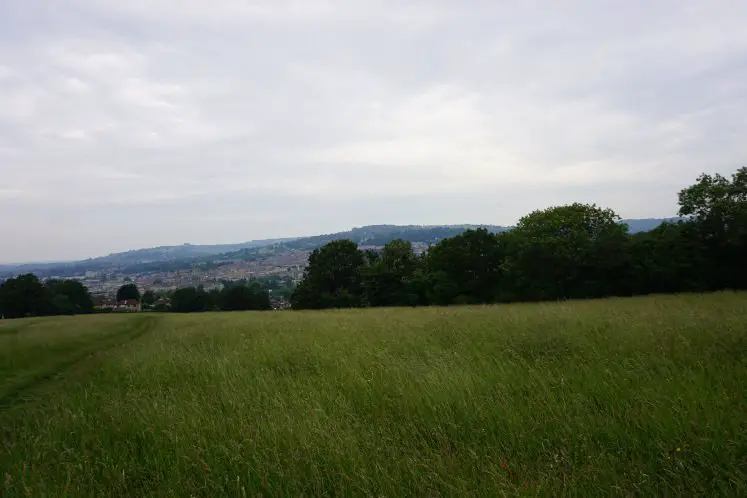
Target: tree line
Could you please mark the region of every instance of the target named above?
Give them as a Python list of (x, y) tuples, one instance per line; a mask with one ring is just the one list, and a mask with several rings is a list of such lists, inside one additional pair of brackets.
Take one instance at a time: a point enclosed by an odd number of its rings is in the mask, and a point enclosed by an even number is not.
[[(25, 274), (7, 280), (0, 285), (0, 317), (9, 319), (38, 316), (72, 315), (87, 314), (106, 310), (95, 310), (93, 299), (87, 288), (80, 282), (75, 280), (50, 280), (43, 282), (34, 274)], [(169, 298), (167, 307), (151, 289), (141, 294), (136, 284), (131, 283), (120, 286), (116, 294), (117, 302), (135, 301), (140, 304), (144, 310), (182, 312), (265, 310), (272, 309), (269, 294), (258, 282), (225, 282), (222, 290), (215, 289), (207, 291), (200, 287), (180, 288), (161, 297)]]
[[(631, 234), (613, 210), (579, 203), (535, 211), (522, 218), (513, 230), (493, 234), (485, 229), (470, 230), (440, 241), (423, 254), (416, 254), (409, 240), (395, 240), (386, 244), (381, 251), (361, 250), (350, 240), (335, 240), (312, 252), (302, 280), (290, 296), (293, 309), (470, 304), (627, 296), (655, 293), (696, 292), (747, 288), (747, 168), (741, 168), (730, 177), (702, 174), (693, 185), (679, 192), (680, 222), (666, 222), (651, 231)], [(0, 285), (0, 316), (6, 318), (91, 313), (95, 309), (87, 288), (76, 280), (51, 280), (43, 282), (31, 273), (7, 280)], [(200, 287), (179, 289), (170, 294), (170, 311), (181, 312), (257, 310), (271, 309), (268, 290), (257, 282), (224, 282), (224, 289), (207, 291)], [(141, 295), (134, 284), (126, 284), (117, 292), (117, 301), (134, 299), (151, 308), (157, 298), (150, 290)]]
[(141, 296), (136, 284), (128, 284), (121, 287), (117, 294), (117, 301), (133, 299), (141, 303), (144, 309), (150, 309), (156, 311), (168, 311), (180, 313), (187, 313), (211, 311), (226, 311), (267, 310), (271, 309), (269, 294), (266, 290), (262, 289), (259, 282), (235, 281), (236, 282), (223, 281), (223, 289), (206, 290), (201, 286), (176, 289), (161, 297), (168, 298), (168, 306), (151, 290), (147, 290)]
[(34, 274), (25, 274), (5, 281), (0, 287), (0, 317), (9, 318), (19, 318), (29, 316), (41, 316), (87, 314), (94, 312), (94, 306), (92, 298), (86, 287), (78, 281), (72, 280), (49, 280), (43, 283)]
[(254, 282), (249, 283), (241, 282), (233, 283), (225, 282), (222, 290), (214, 289), (207, 291), (200, 287), (193, 287), (178, 289), (171, 294), (170, 311), (184, 313), (210, 311), (235, 311), (258, 310), (268, 310), (272, 309), (268, 292), (260, 287), (260, 283)]
[(360, 250), (354, 242), (347, 240), (333, 241), (312, 252), (302, 280), (293, 293), (291, 302), (294, 309), (313, 309), (355, 307), (443, 305), (595, 298), (660, 293), (695, 292), (747, 288), (747, 168), (742, 168), (730, 177), (702, 174), (693, 185), (679, 192), (680, 222), (666, 222), (651, 231), (631, 235), (614, 210), (579, 203), (535, 211), (522, 218), (513, 230), (492, 234), (484, 229), (471, 230), (440, 241), (423, 254), (416, 254), (409, 241), (397, 240), (387, 243), (381, 251)]

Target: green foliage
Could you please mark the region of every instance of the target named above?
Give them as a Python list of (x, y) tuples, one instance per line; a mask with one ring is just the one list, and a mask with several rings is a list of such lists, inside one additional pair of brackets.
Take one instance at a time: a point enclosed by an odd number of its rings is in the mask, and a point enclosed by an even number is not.
[(208, 294), (201, 288), (190, 287), (178, 289), (172, 293), (171, 300), (171, 311), (181, 313), (203, 312), (211, 309), (211, 305)]
[(133, 300), (140, 301), (140, 292), (136, 284), (132, 283), (121, 286), (118, 290), (116, 296), (117, 301)]
[[(55, 314), (83, 314), (92, 313), (94, 306), (92, 298), (88, 290), (83, 284), (78, 281), (72, 280), (48, 280), (45, 285), (53, 297), (53, 304), (57, 311)], [(58, 305), (54, 305), (54, 299), (58, 299)]]
[(27, 274), (5, 281), (0, 288), (0, 314), (6, 318), (19, 318), (27, 316), (36, 316), (49, 314), (50, 302), (50, 298), (44, 286), (34, 274)]
[(148, 290), (143, 293), (141, 301), (144, 306), (151, 306), (155, 303), (156, 299), (156, 297), (155, 293), (151, 290)]
[(747, 215), (747, 167), (743, 167), (733, 174), (730, 180), (718, 174), (712, 175), (704, 174), (698, 177), (696, 184), (683, 190), (679, 193), (680, 211), (680, 216), (692, 216), (701, 221), (709, 221), (725, 230), (732, 228), (737, 229), (732, 224)]
[(633, 294), (688, 292), (706, 291), (711, 287), (708, 276), (713, 274), (706, 256), (697, 224), (680, 222), (681, 223), (665, 223), (650, 232), (644, 232), (633, 235), (629, 244), (631, 261), (629, 284)]
[(43, 285), (34, 274), (27, 274), (5, 281), (0, 287), (0, 316), (7, 318), (20, 318), (30, 316), (61, 315), (85, 314), (93, 312), (93, 301), (86, 287), (77, 281), (67, 280), (50, 280)]
[(363, 302), (363, 289), (361, 271), (366, 261), (364, 253), (358, 249), (357, 244), (348, 240), (332, 241), (320, 249), (315, 250), (311, 253), (303, 281), (297, 288), (292, 297), (293, 306), (299, 309), (308, 308), (312, 309), (325, 308), (341, 308), (361, 306)]
[(269, 310), (271, 307), (268, 293), (259, 289), (255, 285), (254, 287), (238, 285), (225, 289), (221, 296), (221, 309), (228, 311), (255, 310)]
[(293, 294), (292, 304), (295, 309), (337, 307), (472, 304), (523, 301), (540, 301), (728, 289), (747, 289), (747, 265), (743, 263), (747, 248), (747, 168), (741, 168), (730, 180), (718, 175), (702, 175), (696, 184), (680, 192), (681, 215), (689, 217), (673, 222), (666, 222), (650, 232), (628, 234), (628, 228), (612, 210), (578, 203), (533, 212), (521, 219), (511, 232), (492, 233), (485, 229), (467, 230), (437, 243), (422, 257), (415, 255), (409, 242), (401, 240), (390, 241), (379, 254), (369, 250), (362, 254), (353, 241), (335, 241), (314, 252), (302, 281)]
[(505, 255), (505, 247), (503, 236), (489, 233), (485, 228), (476, 230), (469, 230), (460, 235), (443, 241), (431, 248), (427, 255), (426, 264), (427, 269), (433, 276), (432, 301), (437, 304), (450, 304), (460, 300), (459, 304), (495, 302), (501, 281), (501, 263)]
[(227, 284), (223, 290), (214, 289), (208, 292), (201, 287), (196, 288), (192, 287), (179, 289), (173, 292), (171, 299), (171, 311), (182, 313), (202, 312), (214, 310), (231, 311), (254, 310), (270, 310), (271, 306), (268, 292), (262, 289), (258, 282), (244, 283)]
[(692, 216), (698, 229), (699, 241), (705, 257), (709, 263), (708, 287), (716, 289), (721, 288), (743, 288), (747, 283), (747, 265), (744, 260), (747, 249), (747, 167), (742, 167), (729, 179), (718, 174), (712, 175), (701, 175), (696, 184), (679, 192), (680, 212), (681, 216)]
[(624, 277), (627, 235), (625, 226), (618, 223), (619, 217), (611, 210), (578, 203), (534, 212), (522, 218), (514, 231), (507, 235), (510, 249), (504, 265), (508, 278), (513, 286), (512, 292), (523, 300), (543, 300), (598, 297), (616, 294), (615, 290), (619, 288), (619, 279)]
[(175, 496), (221, 497), (288, 496), (485, 497), (508, 496), (747, 496), (747, 396), (747, 296), (744, 292), (575, 302), (443, 308), (352, 310), (310, 313), (120, 314), (57, 319), (36, 319), (0, 322), (0, 496), (103, 496), (112, 497)]
[(416, 304), (417, 297), (411, 285), (411, 281), (419, 263), (413, 252), (411, 243), (403, 240), (395, 240), (385, 245), (380, 255), (372, 251), (366, 251), (366, 267), (362, 271), (363, 288), (367, 303), (371, 306), (398, 306)]

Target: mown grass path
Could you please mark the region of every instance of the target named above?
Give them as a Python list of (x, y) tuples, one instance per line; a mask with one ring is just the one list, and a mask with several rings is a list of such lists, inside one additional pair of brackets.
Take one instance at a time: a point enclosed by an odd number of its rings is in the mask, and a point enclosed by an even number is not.
[[(13, 374), (4, 379), (0, 393), (0, 410), (6, 409), (27, 399), (33, 399), (31, 392), (65, 373), (75, 366), (85, 362), (89, 368), (95, 355), (133, 340), (154, 329), (158, 319), (152, 316), (143, 316), (128, 320), (83, 342), (71, 341), (66, 344), (62, 338), (59, 345), (53, 343), (53, 355), (48, 355), (48, 361), (44, 361), (44, 355), (37, 355), (37, 349), (32, 350), (27, 362), (20, 367), (15, 363)], [(28, 323), (12, 328), (0, 329), (0, 333), (11, 334), (19, 334), (33, 325), (33, 320)], [(6, 354), (16, 355), (29, 352), (22, 347), (20, 351), (7, 350)]]
[(507, 306), (274, 313), (232, 313), (189, 315), (137, 315), (0, 323), (0, 396), (6, 401), (0, 412), (0, 496), (457, 496), (545, 495), (551, 496), (747, 496), (747, 293), (716, 294)]

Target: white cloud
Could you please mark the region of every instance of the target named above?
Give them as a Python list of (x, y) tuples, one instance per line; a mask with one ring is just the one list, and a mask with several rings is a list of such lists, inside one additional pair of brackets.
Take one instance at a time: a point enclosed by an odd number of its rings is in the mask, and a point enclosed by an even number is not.
[(412, 30), (433, 27), (447, 21), (452, 16), (460, 12), (447, 2), (411, 2), (407, 4), (389, 0), (214, 0), (208, 5), (202, 0), (133, 0), (113, 3), (108, 0), (74, 0), (79, 6), (101, 13), (111, 13), (145, 23), (151, 23), (179, 30), (197, 26), (218, 29), (244, 29), (249, 26), (266, 25), (300, 27), (339, 24), (370, 25)]
[[(65, 3), (43, 0), (0, 4), (0, 209), (17, 215), (0, 219), (0, 231), (14, 241), (0, 248), (0, 260), (75, 257), (163, 243), (226, 241), (332, 230), (366, 223), (513, 222), (530, 209), (579, 200), (609, 205), (625, 216), (668, 216), (676, 211), (676, 191), (705, 170), (727, 173), (744, 164), (746, 152), (744, 113), (747, 109), (747, 36), (742, 28), (747, 6), (737, 2), (684, 3), (675, 1), (598, 3), (579, 0), (543, 2), (345, 0), (177, 0), (71, 0)], [(61, 240), (58, 226), (88, 220)], [(127, 224), (127, 210), (139, 212), (147, 222)], [(213, 220), (195, 230), (194, 219)]]

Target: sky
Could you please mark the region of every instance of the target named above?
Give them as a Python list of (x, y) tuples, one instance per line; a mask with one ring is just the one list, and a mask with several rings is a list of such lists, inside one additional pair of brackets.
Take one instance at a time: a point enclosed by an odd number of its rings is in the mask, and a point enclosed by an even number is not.
[(624, 218), (667, 217), (677, 213), (677, 192), (703, 172), (729, 174), (747, 163), (747, 1), (509, 1), (473, 0), (0, 0), (0, 262), (77, 259), (130, 249), (186, 243), (220, 243), (334, 232), (369, 224), (441, 224), (474, 223), (510, 225), (533, 210), (573, 202), (586, 202), (612, 208)]

